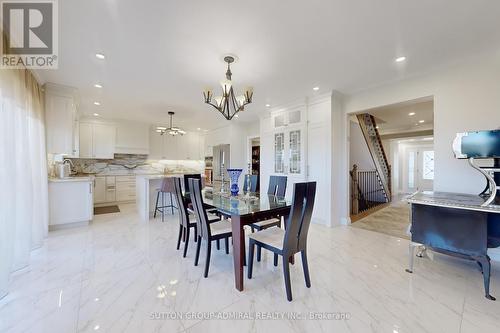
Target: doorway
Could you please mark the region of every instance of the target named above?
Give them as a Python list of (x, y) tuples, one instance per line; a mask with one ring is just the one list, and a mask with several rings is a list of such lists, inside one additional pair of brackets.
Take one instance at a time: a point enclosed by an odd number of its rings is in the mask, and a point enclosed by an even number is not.
[(260, 179), (260, 158), (261, 154), (260, 143), (260, 137), (249, 137), (247, 144), (248, 144), (247, 157), (248, 168), (249, 168), (251, 174), (258, 176), (257, 184), (259, 189)]
[(434, 151), (433, 146), (429, 145), (428, 146), (412, 147), (406, 150), (404, 172), (406, 180), (406, 193), (412, 193), (418, 191), (429, 191), (433, 190), (434, 172)]

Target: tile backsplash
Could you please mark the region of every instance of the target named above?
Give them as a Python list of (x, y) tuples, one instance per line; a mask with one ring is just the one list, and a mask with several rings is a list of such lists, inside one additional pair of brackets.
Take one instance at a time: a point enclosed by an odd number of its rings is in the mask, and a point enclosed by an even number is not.
[(123, 154), (115, 154), (113, 159), (103, 160), (105, 159), (89, 159), (71, 158), (74, 166), (73, 169), (80, 174), (97, 174), (101, 175), (112, 174), (165, 174), (204, 173), (205, 163), (201, 160), (149, 160), (147, 155)]

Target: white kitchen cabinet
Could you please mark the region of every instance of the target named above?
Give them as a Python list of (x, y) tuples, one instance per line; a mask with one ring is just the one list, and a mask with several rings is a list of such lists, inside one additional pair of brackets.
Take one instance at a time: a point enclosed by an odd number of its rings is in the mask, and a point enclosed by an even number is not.
[(98, 204), (106, 202), (106, 177), (95, 177), (94, 184), (94, 204)]
[(110, 159), (114, 158), (115, 149), (116, 129), (113, 124), (106, 123), (80, 122), (80, 158)]
[(49, 182), (49, 229), (56, 229), (59, 227), (66, 226), (72, 223), (87, 222), (93, 220), (93, 181), (90, 179), (77, 179), (73, 180), (57, 180)]
[(149, 154), (150, 150), (149, 125), (132, 122), (117, 121), (116, 124), (116, 140), (115, 153), (128, 154)]
[(80, 157), (83, 158), (92, 158), (93, 156), (93, 127), (91, 123), (87, 123), (81, 122), (79, 126), (80, 134), (79, 138), (80, 144)]
[(116, 201), (119, 202), (135, 201), (136, 195), (136, 179), (135, 175), (133, 176), (116, 176)]
[(115, 202), (116, 200), (116, 178), (113, 176), (106, 176), (106, 190), (105, 194), (106, 202)]
[(150, 131), (150, 159), (181, 160), (198, 160), (202, 159), (203, 142), (199, 134), (195, 132), (189, 132), (184, 135), (171, 136), (166, 133), (161, 135), (153, 130)]
[(69, 157), (79, 157), (78, 123), (78, 119), (76, 99), (76, 89), (69, 87), (61, 86), (53, 84), (45, 84), (45, 116), (46, 138), (46, 148), (48, 153), (57, 154), (64, 154)]

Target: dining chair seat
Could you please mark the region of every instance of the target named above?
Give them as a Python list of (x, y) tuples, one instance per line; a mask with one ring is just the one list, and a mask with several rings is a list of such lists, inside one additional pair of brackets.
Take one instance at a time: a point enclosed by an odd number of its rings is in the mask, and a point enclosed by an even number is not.
[(285, 230), (281, 228), (274, 227), (270, 228), (254, 233), (250, 234), (248, 237), (258, 242), (266, 244), (271, 247), (281, 252), (283, 248), (283, 241), (285, 234)]
[(211, 232), (212, 236), (220, 235), (221, 234), (230, 233), (232, 232), (232, 228), (231, 221), (229, 220), (221, 220), (220, 222), (212, 223), (210, 225)]

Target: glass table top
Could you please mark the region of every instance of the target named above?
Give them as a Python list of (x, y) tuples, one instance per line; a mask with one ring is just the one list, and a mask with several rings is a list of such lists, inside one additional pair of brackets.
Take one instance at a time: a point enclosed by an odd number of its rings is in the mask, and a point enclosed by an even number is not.
[(250, 193), (249, 196), (242, 194), (233, 197), (230, 193), (213, 193), (209, 191), (203, 191), (203, 197), (204, 203), (214, 207), (224, 214), (233, 215), (243, 215), (287, 207), (291, 207), (291, 200), (288, 200), (282, 197), (271, 195), (255, 193)]

